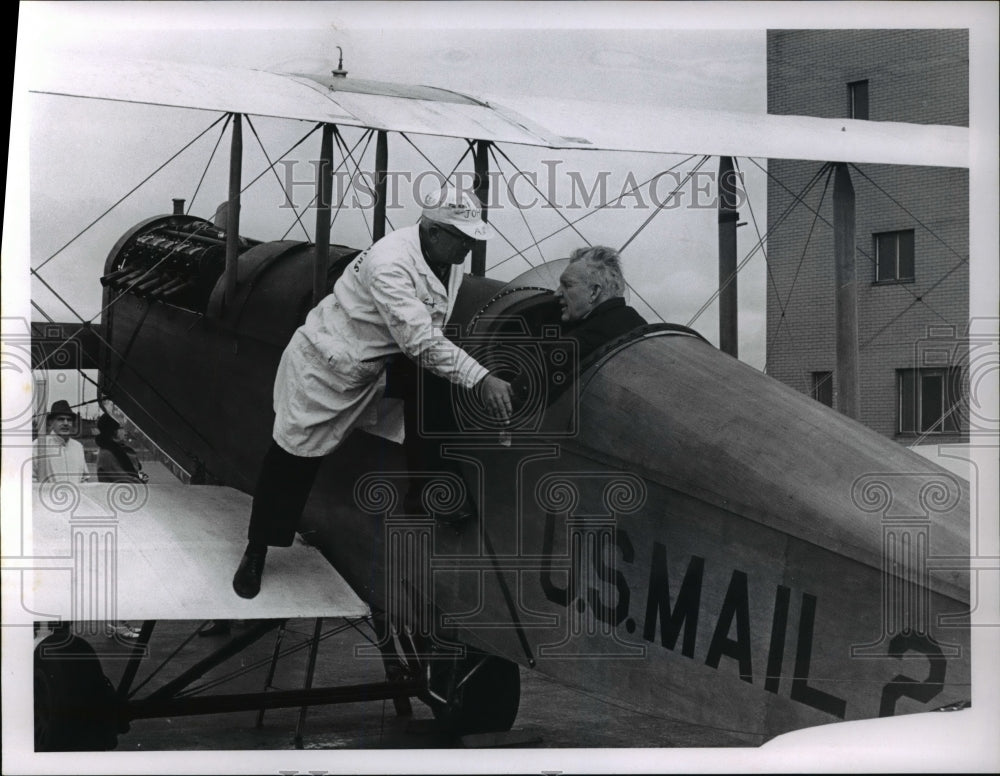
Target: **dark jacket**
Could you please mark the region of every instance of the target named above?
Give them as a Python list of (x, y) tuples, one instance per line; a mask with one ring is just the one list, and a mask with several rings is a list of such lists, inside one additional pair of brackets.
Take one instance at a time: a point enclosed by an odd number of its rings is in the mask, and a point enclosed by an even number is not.
[[(598, 305), (581, 321), (561, 323), (561, 309), (557, 299), (548, 300), (523, 313), (528, 328), (532, 335), (539, 336), (545, 327), (556, 325), (560, 327), (561, 338), (574, 340), (577, 344), (576, 362), (571, 379), (578, 377), (580, 368), (592, 354), (608, 343), (639, 327), (647, 325), (647, 321), (625, 302), (624, 297), (615, 297)], [(527, 382), (529, 375), (523, 373), (511, 380), (516, 404), (532, 393)], [(572, 382), (553, 380), (555, 373), (548, 373), (547, 378), (547, 404), (557, 398)]]
[(99, 450), (97, 466), (99, 482), (143, 482), (147, 479), (141, 471), (142, 467), (133, 449), (129, 447), (103, 435), (97, 435), (96, 440)]
[(580, 321), (563, 324), (562, 332), (564, 337), (571, 338), (577, 341), (579, 348), (578, 354), (581, 364), (589, 356), (605, 344), (639, 327), (647, 325), (647, 321), (632, 308), (626, 304), (623, 297), (614, 297), (602, 303), (593, 309), (588, 316)]

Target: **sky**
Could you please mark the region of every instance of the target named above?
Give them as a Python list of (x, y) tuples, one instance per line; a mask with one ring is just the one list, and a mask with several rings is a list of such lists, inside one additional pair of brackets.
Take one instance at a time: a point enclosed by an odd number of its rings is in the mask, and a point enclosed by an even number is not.
[[(995, 82), (995, 5), (944, 4), (558, 3), (412, 3), (34, 3), (21, 4), (16, 79), (24, 79), (30, 67), (55, 66), (71, 59), (141, 58), (277, 70), (322, 71), (336, 65), (336, 46), (342, 46), (349, 77), (434, 85), (514, 103), (521, 98), (566, 98), (755, 112), (765, 112), (765, 31), (768, 26), (942, 26), (980, 19), (973, 31), (973, 92), (995, 109), (996, 82), (984, 90), (974, 63), (986, 63)], [(55, 320), (93, 319), (100, 311), (99, 276), (109, 249), (124, 231), (150, 215), (169, 211), (172, 197), (194, 199), (192, 213), (209, 217), (225, 195), (228, 138), (224, 138), (196, 198), (193, 194), (219, 133), (211, 133), (91, 230), (49, 260), (70, 239), (213, 120), (207, 113), (26, 94), (16, 80), (3, 252), (3, 313), (7, 332), (17, 319), (41, 319), (29, 298)], [(683, 207), (659, 213), (624, 253), (626, 275), (636, 292), (630, 301), (648, 318), (690, 324), (717, 343), (716, 306), (692, 322), (693, 315), (712, 297), (717, 281), (716, 218), (712, 208)], [(743, 753), (712, 753), (717, 768), (823, 769), (838, 746), (803, 730), (749, 761)], [(764, 263), (758, 252), (740, 274), (740, 357), (757, 368), (764, 367)], [(640, 181), (678, 160), (662, 156), (617, 153), (598, 160), (568, 152), (557, 160), (589, 181), (606, 170), (610, 190), (617, 194), (631, 172)], [(279, 186), (267, 176), (246, 195), (241, 233), (257, 239), (279, 239), (292, 222)], [(984, 289), (995, 288), (995, 223), (980, 232), (974, 215), (972, 309), (995, 315), (995, 305)], [(621, 246), (653, 211), (636, 205), (586, 220), (580, 230), (590, 242)], [(568, 233), (489, 272), (507, 281), (543, 258), (558, 258), (581, 243)], [(304, 134), (303, 124), (261, 119), (254, 122), (272, 158)], [(364, 247), (367, 233), (360, 213), (348, 211), (334, 226), (333, 241)], [(878, 736), (853, 738), (865, 766), (894, 770)], [(762, 174), (744, 162), (747, 189), (763, 233), (766, 207)], [(75, 378), (50, 372), (50, 400), (90, 396)], [(518, 214), (508, 210), (491, 219), (521, 247), (531, 240)], [(635, 768), (704, 768), (678, 751), (670, 761), (636, 755)], [(267, 165), (249, 132), (245, 131), (245, 182)], [(415, 169), (424, 162), (398, 140), (390, 149), (392, 167)], [(525, 169), (541, 170), (550, 157), (520, 147), (506, 152)], [(458, 159), (454, 142), (414, 139), (430, 155)], [(527, 214), (537, 235), (562, 223), (540, 208)], [(740, 230), (738, 259), (746, 258), (757, 240), (752, 223)], [(41, 273), (66, 304), (37, 282), (28, 283), (27, 268), (48, 261)], [(595, 754), (581, 767), (614, 769), (616, 761)], [(935, 730), (916, 719), (919, 740), (933, 740)], [(415, 210), (403, 208), (395, 225), (415, 221)], [(491, 247), (488, 266), (508, 255)], [(582, 130), (603, 116), (581, 115)], [(984, 132), (995, 146), (997, 133), (990, 124)], [(562, 177), (561, 202), (572, 199)], [(316, 154), (311, 149), (298, 158), (305, 163)]]

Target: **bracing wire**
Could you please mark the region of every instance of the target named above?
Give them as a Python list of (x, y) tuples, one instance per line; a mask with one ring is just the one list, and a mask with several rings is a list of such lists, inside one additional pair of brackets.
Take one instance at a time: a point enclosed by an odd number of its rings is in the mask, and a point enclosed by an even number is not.
[(864, 343), (859, 345), (859, 350), (863, 349), (868, 346), (901, 317), (918, 303), (922, 303), (930, 310), (947, 322), (947, 319), (942, 316), (927, 304), (924, 297), (935, 289), (956, 271), (964, 265), (968, 261), (963, 259), (954, 265), (919, 296), (915, 295), (910, 304), (879, 329), (877, 332)]
[[(793, 195), (794, 200), (782, 214), (774, 225), (770, 227), (765, 234), (739, 263), (736, 270), (737, 274), (761, 248), (767, 238), (787, 217), (797, 204), (805, 202), (803, 198), (819, 179), (820, 172), (816, 172), (801, 195)], [(689, 328), (715, 301), (725, 286), (723, 285), (712, 294), (687, 324)]]
[[(640, 234), (665, 207), (666, 203), (670, 201), (683, 187), (700, 168), (707, 162), (710, 157), (706, 154), (687, 174), (687, 175), (664, 200), (663, 204), (658, 204), (654, 210), (639, 227), (632, 234), (619, 249), (619, 253), (623, 252), (628, 245)], [(663, 316), (639, 294), (633, 287), (629, 286), (639, 299), (659, 318), (661, 322), (665, 322)], [(653, 177), (650, 182), (659, 178), (665, 172)]]
[[(750, 216), (758, 241), (761, 245), (761, 251), (764, 258), (766, 271), (768, 280), (783, 316), (785, 311), (778, 293), (778, 288), (764, 244), (764, 238), (761, 233), (759, 224), (756, 218), (751, 199), (748, 194), (746, 201), (750, 212)], [(734, 165), (742, 180), (742, 171), (740, 170), (738, 158), (733, 157)], [(766, 353), (767, 349), (765, 343), (765, 360), (763, 371), (767, 375), (767, 366)]]
[(441, 176), (444, 181), (448, 180), (448, 177), (444, 176), (444, 175), (438, 166), (434, 164), (412, 140), (408, 137), (406, 133), (400, 132), (400, 136), (416, 150), (421, 157)]
[[(445, 177), (439, 167), (435, 165), (427, 157), (404, 133), (399, 133), (434, 169), (444, 180), (449, 180), (451, 176)], [(515, 251), (515, 255), (520, 255), (520, 252), (506, 234), (494, 225), (494, 228), (498, 235)], [(533, 266), (529, 260), (525, 259), (529, 264), (529, 266)], [(461, 157), (464, 159), (468, 152)], [(457, 169), (457, 164), (452, 173)]]
[[(532, 230), (521, 208), (516, 208), (532, 241), (532, 246), (538, 250), (540, 260), (544, 263), (545, 258)], [(502, 169), (491, 144), (490, 149), (490, 154), (499, 173), (505, 184), (509, 184), (508, 178)], [(521, 256), (530, 267), (534, 270), (534, 266), (522, 252)]]
[[(810, 191), (814, 182), (820, 177), (825, 169), (827, 174), (820, 200), (814, 213), (814, 217), (808, 234), (786, 298), (783, 303), (778, 287), (774, 284), (774, 296), (778, 304), (781, 314), (775, 330), (775, 339), (780, 334), (783, 323), (788, 339), (793, 340), (792, 328), (787, 319), (786, 312), (789, 303), (800, 271), (804, 261), (820, 212), (828, 190), (829, 184), (834, 168), (830, 163), (826, 163), (816, 172), (810, 182), (809, 189)], [(767, 369), (767, 362), (765, 358), (765, 374)], [(804, 198), (795, 202), (804, 202)], [(770, 277), (770, 268), (768, 264), (769, 275)], [(767, 343), (764, 348), (767, 352)]]
[[(275, 168), (277, 162), (281, 160), (281, 157), (272, 162), (249, 115), (247, 115), (246, 120), (268, 164), (266, 170), (260, 174), (265, 174), (269, 169), (274, 175), (275, 179), (284, 194), (285, 192), (280, 178)], [(302, 229), (308, 241), (309, 238), (308, 233), (300, 218), (297, 210), (292, 206), (296, 220)], [(241, 193), (247, 189), (262, 176), (259, 175), (244, 188)]]
[(32, 299), (30, 302), (31, 306), (35, 308), (46, 320), (47, 322), (52, 323), (56, 322), (47, 313), (44, 309), (39, 306), (36, 301)]
[[(295, 213), (295, 219), (284, 233), (280, 239), (285, 240), (298, 222), (305, 232), (305, 228), (291, 199), (286, 193), (287, 200)], [(309, 133), (302, 138), (291, 148), (285, 152), (283, 156), (289, 153), (323, 125), (318, 123)], [(306, 211), (318, 200), (319, 195), (318, 190), (305, 206)], [(336, 175), (345, 164), (347, 160), (342, 160), (340, 164), (334, 169), (331, 175)], [(261, 177), (266, 171), (265, 169), (251, 184)], [(306, 242), (311, 241), (307, 231), (306, 231)], [(282, 160), (279, 158), (275, 163)]]
[[(342, 155), (346, 155), (354, 166), (354, 176), (360, 176), (361, 172), (360, 161), (354, 159), (353, 152), (347, 150), (346, 142), (344, 141), (338, 128), (334, 127), (334, 137), (338, 146), (341, 150)], [(365, 145), (359, 154), (359, 158), (363, 159), (374, 136), (374, 130), (369, 129), (364, 134), (364, 138), (367, 138)], [(373, 240), (373, 231), (365, 214), (365, 210), (362, 209), (362, 219), (369, 236), (369, 240)], [(347, 187), (345, 187), (343, 195), (338, 203), (337, 212), (338, 215), (347, 195)], [(336, 214), (331, 224), (331, 228), (336, 219)], [(362, 141), (359, 139), (358, 144)]]
[(922, 228), (926, 231), (946, 248), (950, 252), (964, 262), (968, 262), (968, 256), (964, 256), (951, 246), (932, 229), (924, 223), (908, 209), (893, 197), (880, 186), (869, 176), (852, 162), (850, 166), (856, 171), (879, 191), (910, 217)]
[[(822, 192), (811, 222), (810, 227), (803, 245), (801, 254), (797, 265), (787, 294), (784, 303), (781, 302), (780, 295), (776, 293), (780, 307), (784, 311), (790, 301), (808, 250), (825, 198), (829, 189), (829, 185), (834, 169), (832, 165), (828, 163), (821, 168), (819, 175), (825, 169), (827, 173)], [(786, 318), (783, 314), (778, 325), (778, 330), (783, 323), (789, 326)]]
[[(908, 287), (904, 285), (900, 286), (908, 293), (913, 296), (915, 301), (921, 301), (926, 305), (927, 309), (942, 320), (947, 322), (949, 320), (928, 304), (925, 299), (918, 298), (918, 294)], [(794, 195), (783, 183), (767, 170), (763, 168), (752, 159), (750, 161), (754, 163), (760, 169), (773, 181), (787, 192)], [(861, 248), (856, 246), (856, 252), (868, 260), (869, 263), (874, 266), (875, 262), (875, 258)], [(832, 224), (823, 216), (819, 214), (819, 219), (827, 226), (832, 228)], [(806, 203), (803, 203), (810, 212), (815, 212), (811, 206)], [(968, 260), (963, 257), (963, 263)]]
[[(133, 369), (137, 375), (163, 403), (189, 426), (199, 438), (206, 442), (208, 441), (194, 425), (185, 419), (183, 414), (159, 391), (154, 382), (146, 378), (137, 371)], [(94, 329), (95, 335), (107, 349), (123, 363), (127, 365), (125, 358), (108, 340), (100, 335), (99, 330)], [(44, 279), (39, 276), (39, 280), (57, 297), (78, 320), (83, 321), (83, 317), (50, 286)], [(168, 429), (159, 423), (167, 434), (173, 438)], [(65, 347), (66, 343), (59, 347)]]
[(663, 204), (658, 204), (654, 210), (638, 228), (632, 234), (619, 249), (619, 252), (623, 252), (628, 245), (644, 230), (661, 211), (665, 209), (665, 204), (675, 196), (691, 178), (708, 160), (711, 156), (705, 155), (699, 161), (692, 170), (688, 172), (684, 180), (679, 183), (674, 189), (665, 199)]
[[(280, 239), (282, 241), (286, 239), (295, 227), (297, 222), (301, 225), (301, 221), (296, 211), (296, 218), (289, 226)], [(319, 195), (317, 192), (306, 205), (304, 209), (308, 210), (318, 199)], [(307, 243), (311, 239), (307, 233)]]
[(119, 199), (51, 255), (30, 271), (37, 276), (38, 272), (64, 250), (95, 225), (120, 204), (130, 196), (203, 136), (229, 114), (223, 114), (168, 159), (128, 192)]
[(231, 113), (227, 113), (225, 122), (220, 132), (212, 151), (200, 177), (194, 192), (189, 201), (185, 214), (190, 214), (197, 196), (210, 167), (215, 155), (229, 125), (232, 115)]
[[(573, 220), (568, 222), (539, 240), (539, 244), (570, 228), (606, 208), (614, 206), (627, 196), (631, 195), (660, 177), (693, 159), (697, 155), (691, 155), (666, 170), (658, 173), (646, 181), (621, 192), (617, 197), (608, 202), (601, 205)], [(487, 269), (494, 269), (511, 260), (520, 256), (520, 252), (511, 255), (492, 265)]]
[[(44, 279), (41, 274), (36, 272), (35, 276), (66, 308), (74, 317), (82, 323), (90, 323), (121, 299), (128, 291), (126, 290), (107, 305), (96, 315), (88, 321)], [(168, 398), (161, 393), (153, 382), (134, 370), (136, 374), (164, 404), (168, 408), (186, 423), (202, 441), (208, 441), (192, 423), (186, 420), (184, 414), (179, 411)], [(127, 364), (123, 354), (113, 347), (107, 339), (101, 336), (99, 329), (93, 329), (95, 335), (108, 350), (124, 364)], [(68, 344), (68, 340), (51, 352), (41, 364), (41, 366)], [(174, 439), (168, 428), (159, 423), (158, 424), (170, 438)], [(83, 373), (82, 369), (76, 370), (91, 382), (95, 382)], [(170, 256), (173, 252), (166, 256), (151, 269), (156, 267)], [(185, 243), (187, 238), (180, 244), (178, 248)], [(206, 228), (210, 225), (206, 223), (202, 228)], [(129, 288), (133, 288), (138, 279)]]
[[(562, 212), (562, 210), (545, 195), (531, 179), (525, 176), (525, 178), (531, 186), (560, 217), (564, 222), (567, 227), (572, 229), (583, 242), (590, 246), (590, 242)], [(521, 172), (520, 167), (512, 161), (502, 148), (496, 147), (496, 149), (503, 157), (516, 171)], [(536, 240), (535, 245), (541, 244)]]
[(187, 245), (190, 239), (211, 226), (209, 222), (205, 222), (200, 224), (160, 259), (134, 280), (128, 287), (124, 289), (106, 305), (99, 310), (87, 323), (92, 323), (104, 313), (114, 306), (121, 299), (132, 291), (139, 283), (148, 278), (153, 271), (170, 258), (179, 250)]
[[(246, 190), (255, 183), (289, 154), (322, 127), (321, 123), (315, 125), (298, 140), (278, 157), (273, 164), (263, 170), (244, 186), (241, 192)], [(283, 193), (287, 194), (283, 188)], [(293, 209), (294, 205), (290, 203)]]

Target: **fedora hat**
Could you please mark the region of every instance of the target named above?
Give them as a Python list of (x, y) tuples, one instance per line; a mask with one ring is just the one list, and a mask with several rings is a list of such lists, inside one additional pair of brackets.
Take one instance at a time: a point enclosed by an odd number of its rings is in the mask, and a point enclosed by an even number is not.
[(100, 434), (106, 437), (113, 437), (115, 433), (121, 426), (113, 417), (105, 413), (100, 416), (97, 422), (97, 427)]
[(51, 420), (59, 416), (68, 416), (76, 419), (78, 416), (72, 409), (66, 400), (56, 400), (53, 404), (47, 416), (49, 420)]

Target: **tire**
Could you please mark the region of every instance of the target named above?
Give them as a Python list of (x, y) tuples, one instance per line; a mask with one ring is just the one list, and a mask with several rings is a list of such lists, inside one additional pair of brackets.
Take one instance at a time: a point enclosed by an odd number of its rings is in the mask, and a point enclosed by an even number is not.
[(110, 682), (104, 674), (98, 658), (91, 646), (79, 637), (55, 634), (40, 643), (34, 653), (34, 728), (35, 752), (83, 751), (106, 751), (116, 748), (119, 729), (116, 695)]
[(434, 655), (435, 650), (426, 638), (405, 628), (394, 628), (393, 645), (400, 674), (405, 679), (425, 679), (426, 687), (417, 697), (431, 709), (435, 718), (446, 731), (454, 735), (509, 731), (516, 719), (520, 698), (520, 669), (516, 663), (467, 646), (463, 657), (450, 659)]
[(450, 733), (457, 735), (509, 731), (516, 719), (520, 697), (520, 669), (516, 663), (466, 647), (466, 657), (431, 667), (431, 688), (436, 696), (446, 698), (445, 703), (433, 698), (430, 704), (435, 717)]

